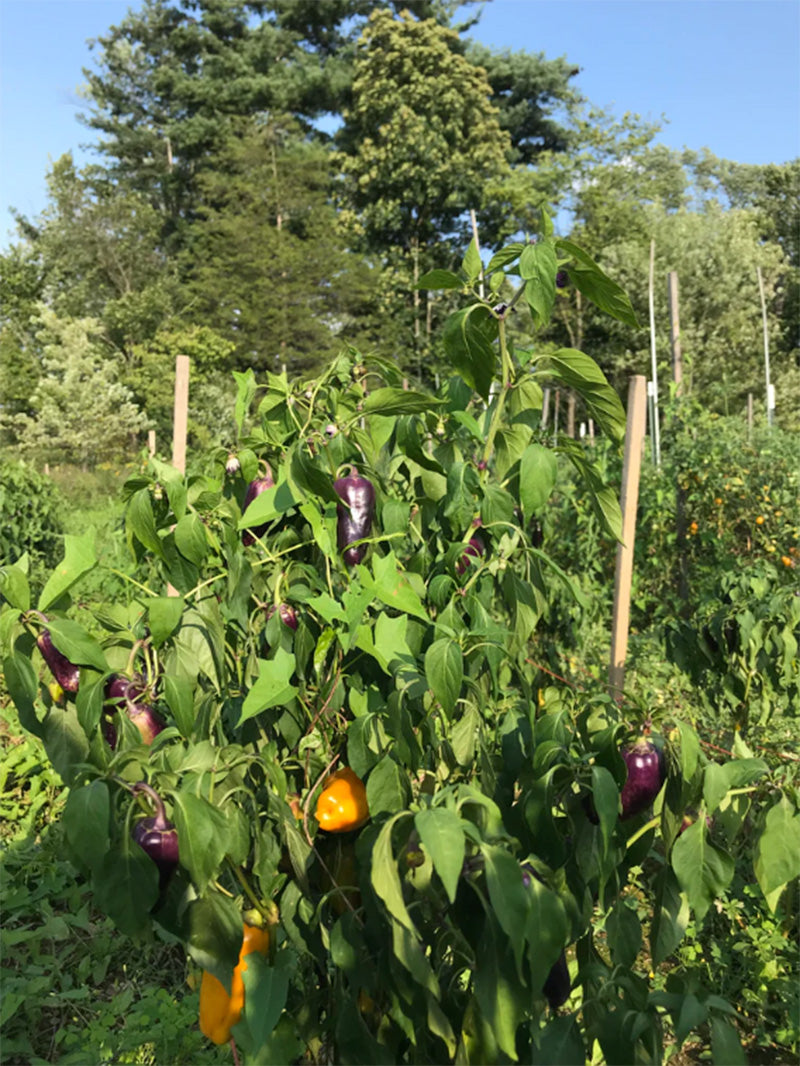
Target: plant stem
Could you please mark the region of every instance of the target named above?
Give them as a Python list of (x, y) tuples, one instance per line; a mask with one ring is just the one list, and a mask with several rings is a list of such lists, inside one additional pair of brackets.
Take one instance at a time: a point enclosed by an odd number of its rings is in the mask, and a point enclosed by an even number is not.
[(501, 317), (498, 322), (498, 335), (501, 359), (501, 389), (492, 418), (483, 455), (483, 462), (488, 463), (492, 454), (495, 436), (498, 430), (506, 396), (511, 384), (512, 369), (511, 362), (507, 349), (505, 333), (505, 320)]
[(660, 822), (660, 816), (656, 816), (646, 823), (629, 838), (626, 844), (626, 849), (628, 849), (651, 829), (657, 827)]

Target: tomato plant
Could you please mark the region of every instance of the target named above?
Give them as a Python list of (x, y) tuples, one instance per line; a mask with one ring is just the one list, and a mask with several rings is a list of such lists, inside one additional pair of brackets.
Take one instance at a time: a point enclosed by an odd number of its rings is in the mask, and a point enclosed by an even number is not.
[[(540, 238), (497, 251), (485, 269), (490, 299), (477, 295), (481, 261), (471, 246), (458, 273), (433, 271), (421, 286), (457, 290), (470, 302), (448, 320), (441, 340), (454, 372), (437, 393), (405, 389), (395, 365), (348, 349), (310, 383), (238, 373), (237, 440), (187, 477), (156, 459), (126, 484), (125, 535), (138, 564), (129, 602), (98, 605), (93, 631), (70, 616), (70, 589), (97, 565), (90, 538), (67, 537), (65, 556), (33, 603), (23, 562), (3, 569), (0, 628), (7, 685), (24, 727), (39, 737), (70, 791), (62, 819), (71, 860), (91, 883), (96, 903), (130, 936), (148, 937), (156, 925), (175, 937), (229, 997), (242, 950), (245, 912), (256, 911), (271, 933), (239, 972), (245, 1007), (231, 1034), (251, 1062), (583, 1062), (598, 1045), (606, 1062), (662, 1061), (666, 1015), (682, 1041), (695, 1026), (709, 1025), (715, 1062), (743, 1062), (730, 1004), (708, 988), (653, 988), (647, 973), (679, 946), (691, 913), (699, 924), (734, 876), (729, 848), (748, 813), (750, 785), (767, 779), (773, 787), (753, 853), (755, 873), (772, 909), (796, 871), (785, 844), (800, 835), (796, 792), (771, 779), (767, 763), (746, 755), (721, 764), (703, 756), (695, 730), (677, 717), (626, 716), (601, 692), (576, 707), (548, 693), (527, 649), (557, 585), (581, 599), (572, 575), (541, 548), (539, 528), (558, 480), (558, 455), (573, 466), (604, 535), (619, 536), (621, 515), (613, 488), (581, 443), (541, 432), (542, 384), (551, 381), (577, 390), (600, 431), (618, 446), (626, 429), (622, 405), (593, 359), (574, 349), (541, 352), (514, 344), (512, 323), (526, 306), (536, 327), (548, 322), (560, 268), (602, 310), (636, 324), (626, 296), (579, 247), (555, 236), (545, 214)], [(622, 809), (627, 746), (650, 731), (659, 758), (648, 758), (646, 809)], [(77, 690), (55, 699), (37, 638), (46, 627), (55, 650), (80, 670)], [(315, 818), (323, 791), (347, 782), (341, 822)], [(154, 815), (159, 835), (176, 833), (158, 867), (139, 841)], [(623, 897), (634, 869), (648, 902), (645, 922)], [(359, 496), (342, 490), (342, 479), (358, 479)], [(699, 817), (681, 832), (689, 806)], [(159, 729), (139, 728), (144, 713)]]

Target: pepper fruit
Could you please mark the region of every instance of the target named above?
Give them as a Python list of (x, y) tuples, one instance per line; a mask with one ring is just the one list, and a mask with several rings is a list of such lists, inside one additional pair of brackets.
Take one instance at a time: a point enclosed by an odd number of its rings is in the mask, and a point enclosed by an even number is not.
[(156, 816), (143, 818), (136, 823), (132, 830), (132, 838), (155, 863), (159, 870), (159, 888), (162, 893), (179, 861), (179, 845), (178, 834), (174, 824), (167, 819), (163, 801), (159, 794), (145, 782), (138, 782), (133, 787), (134, 794), (146, 793), (156, 808)]
[[(242, 513), (246, 512), (251, 503), (262, 493), (275, 485), (272, 473), (268, 465), (265, 474), (251, 481), (247, 488), (243, 504)], [(260, 537), (265, 533), (268, 527), (268, 523), (242, 531), (242, 543), (246, 546), (252, 545)]]
[(483, 539), (476, 533), (467, 544), (460, 558), (456, 563), (455, 569), (458, 576), (462, 576), (470, 565), (473, 559), (478, 559), (484, 556), (485, 552), (485, 545)]
[(355, 475), (346, 477), (337, 479), (334, 484), (334, 490), (344, 503), (337, 504), (337, 543), (339, 550), (343, 551), (344, 561), (349, 567), (361, 562), (367, 552), (367, 545), (354, 543), (368, 536), (371, 529), (375, 508), (375, 489), (368, 479)]
[(199, 1022), (202, 1033), (215, 1044), (222, 1045), (231, 1039), (231, 1028), (239, 1022), (244, 1005), (245, 990), (242, 975), (247, 968), (246, 956), (255, 951), (266, 957), (269, 947), (269, 930), (244, 924), (243, 929), (243, 940), (237, 965), (233, 972), (230, 996), (221, 981), (208, 971), (204, 971), (201, 982)]
[[(132, 723), (137, 727), (143, 742), (149, 746), (155, 738), (166, 726), (165, 722), (149, 703), (136, 701), (146, 692), (145, 679), (138, 673), (133, 679), (114, 674), (110, 676), (106, 683), (104, 693), (105, 697), (104, 708), (105, 714), (112, 717), (116, 709), (120, 708), (125, 712)], [(102, 725), (102, 732), (112, 750), (116, 749), (117, 733), (114, 723), (106, 719)]]
[(80, 673), (80, 667), (74, 664), (55, 647), (49, 630), (43, 629), (37, 637), (36, 642), (42, 656), (57, 682), (65, 692), (77, 693), (79, 687)]
[(329, 832), (347, 832), (362, 826), (370, 817), (365, 786), (352, 769), (342, 768), (327, 779), (317, 804), (315, 815), (321, 828)]

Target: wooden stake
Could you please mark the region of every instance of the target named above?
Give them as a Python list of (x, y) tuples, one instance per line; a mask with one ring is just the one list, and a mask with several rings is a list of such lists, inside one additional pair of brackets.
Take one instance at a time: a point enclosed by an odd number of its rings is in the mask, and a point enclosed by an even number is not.
[(649, 296), (650, 335), (651, 347), (651, 368), (653, 388), (652, 436), (655, 465), (660, 468), (660, 434), (658, 402), (658, 386), (654, 297), (655, 241), (651, 240), (650, 251)]
[(574, 439), (575, 435), (575, 420), (576, 400), (574, 391), (570, 390), (568, 394), (567, 405), (567, 413), (566, 430), (567, 436)]
[(609, 688), (613, 698), (620, 699), (623, 691), (629, 628), (633, 559), (640, 473), (644, 438), (647, 400), (645, 376), (638, 375), (631, 378), (629, 384), (626, 434), (622, 476), (621, 496), (622, 522), (622, 542), (617, 548), (609, 678)]
[(148, 453), (150, 457), (155, 456), (156, 450), (156, 435), (155, 430), (148, 430)]
[(185, 473), (188, 417), (189, 369), (190, 360), (188, 356), (178, 355), (176, 359), (173, 435), (172, 465), (183, 474)]
[(545, 387), (543, 391), (543, 405), (540, 425), (542, 430), (545, 429), (548, 421), (551, 391), (549, 387)]
[[(172, 464), (181, 474), (185, 474), (188, 418), (189, 369), (190, 361), (188, 356), (178, 355), (176, 359), (176, 367), (174, 405)], [(167, 596), (177, 596), (179, 591), (169, 582), (167, 588)]]
[(748, 441), (751, 441), (752, 436), (754, 417), (754, 401), (752, 392), (749, 392), (747, 396), (747, 433)]
[(683, 393), (682, 383), (683, 379), (682, 354), (680, 338), (678, 288), (678, 274), (673, 271), (668, 273), (668, 295), (670, 322), (670, 337), (672, 361), (673, 379), (676, 387), (675, 392), (676, 397), (680, 397)]

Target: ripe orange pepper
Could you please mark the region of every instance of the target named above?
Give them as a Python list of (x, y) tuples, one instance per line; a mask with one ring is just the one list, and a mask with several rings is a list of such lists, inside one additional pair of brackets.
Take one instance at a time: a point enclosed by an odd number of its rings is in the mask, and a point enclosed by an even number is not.
[(319, 798), (315, 814), (321, 828), (329, 832), (346, 832), (357, 828), (365, 823), (370, 817), (365, 788), (364, 784), (350, 768), (343, 768), (329, 777)]
[(246, 956), (252, 952), (257, 952), (266, 956), (269, 946), (269, 931), (245, 924), (243, 940), (238, 962), (233, 972), (230, 996), (224, 986), (211, 972), (204, 971), (201, 984), (199, 1021), (202, 1033), (216, 1044), (220, 1045), (228, 1042), (231, 1037), (231, 1028), (239, 1022), (244, 1004), (244, 985), (242, 974), (247, 969)]

